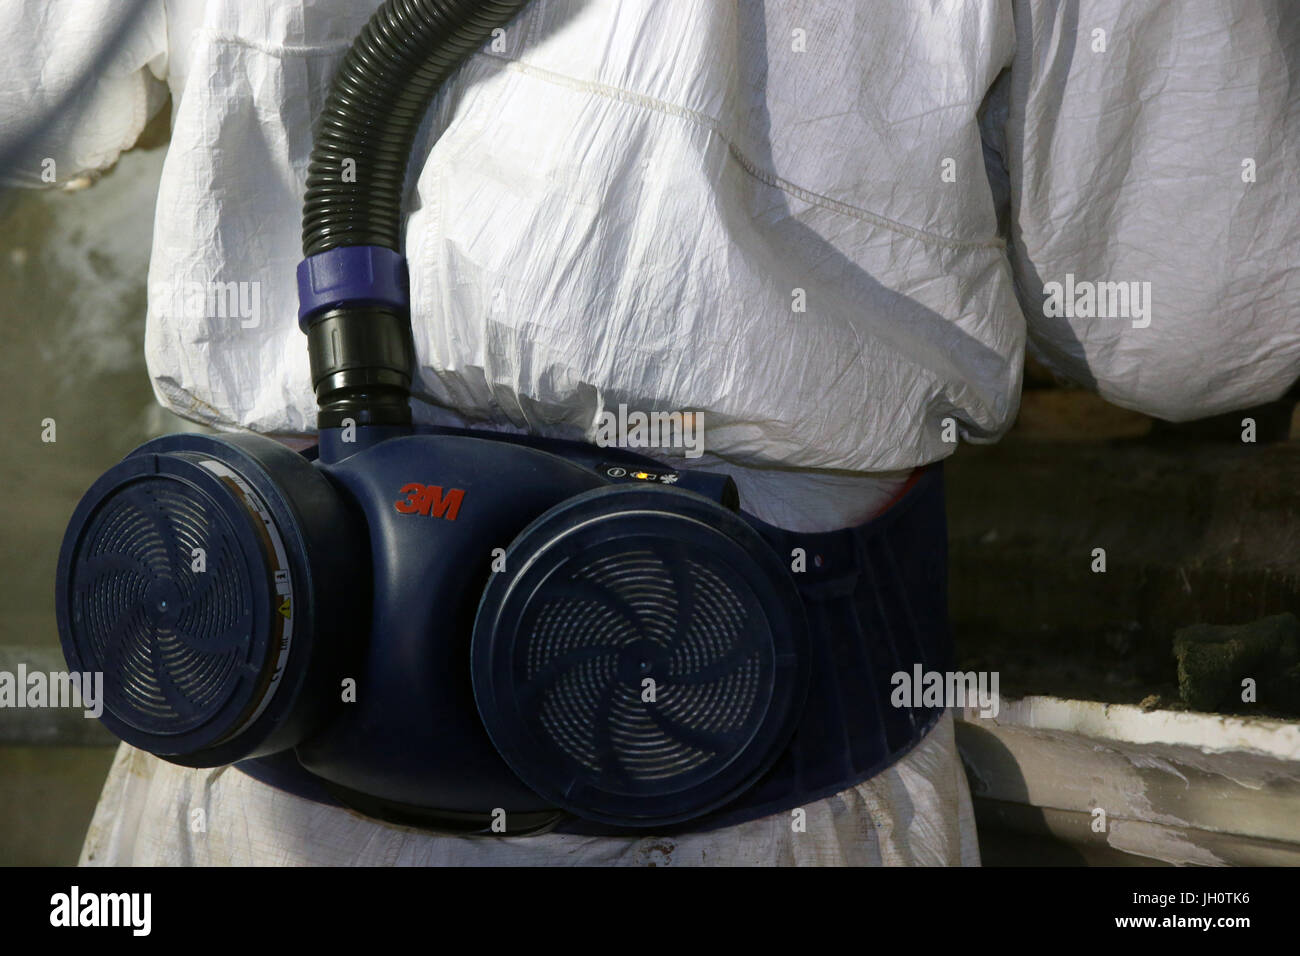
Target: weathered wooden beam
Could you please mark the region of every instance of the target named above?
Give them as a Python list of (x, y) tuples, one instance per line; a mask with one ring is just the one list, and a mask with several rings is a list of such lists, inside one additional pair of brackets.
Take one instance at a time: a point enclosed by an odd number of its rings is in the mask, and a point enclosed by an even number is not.
[[(1169, 711), (1145, 711), (1138, 707), (1044, 697), (1004, 700), (996, 718), (982, 718), (969, 707), (958, 720), (957, 739), (973, 795), (995, 822), (1034, 821), (1059, 838), (1174, 864), (1300, 864), (1300, 722)], [(998, 809), (996, 805), (1025, 808), (1023, 812)]]

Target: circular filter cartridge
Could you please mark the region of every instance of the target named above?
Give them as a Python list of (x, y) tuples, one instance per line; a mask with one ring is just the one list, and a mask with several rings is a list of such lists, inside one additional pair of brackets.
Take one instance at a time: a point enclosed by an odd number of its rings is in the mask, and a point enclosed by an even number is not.
[(303, 670), (311, 656), (312, 580), (300, 526), (260, 459), (312, 492), (311, 481), (324, 482), (312, 467), (269, 441), (250, 442), (251, 453), (204, 436), (175, 436), (153, 441), (112, 468), (91, 487), (75, 510), (63, 541), (56, 590), (56, 611), (65, 658), (73, 672), (103, 673), (103, 723), (124, 741), (167, 759), (193, 766), (213, 766), (245, 758), (284, 728), (304, 682)]
[(493, 575), (479, 609), (472, 643), (473, 681), (478, 708), (494, 744), (518, 777), (550, 802), (585, 818), (621, 826), (661, 826), (693, 818), (725, 805), (755, 782), (789, 741), (808, 687), (806, 623), (796, 589), (781, 560), (741, 518), (702, 496), (672, 488), (615, 486), (588, 491), (550, 510), (521, 533), (505, 554), (506, 570)]

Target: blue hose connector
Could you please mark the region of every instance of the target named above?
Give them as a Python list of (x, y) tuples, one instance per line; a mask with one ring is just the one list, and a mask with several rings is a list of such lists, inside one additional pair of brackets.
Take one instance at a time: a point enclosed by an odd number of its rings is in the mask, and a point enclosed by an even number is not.
[(409, 313), (409, 280), (406, 260), (401, 254), (385, 247), (367, 245), (363, 246), (341, 246), (307, 257), (296, 267), (299, 297), (299, 326), (305, 334), (312, 317), (327, 310), (348, 304), (389, 306), (400, 310), (403, 315)]

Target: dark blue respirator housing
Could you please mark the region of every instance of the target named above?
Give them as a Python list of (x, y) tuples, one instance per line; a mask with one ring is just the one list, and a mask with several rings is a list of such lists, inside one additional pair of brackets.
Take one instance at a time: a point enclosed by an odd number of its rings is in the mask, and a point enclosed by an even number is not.
[[(308, 177), (299, 321), (307, 335), (319, 411), (320, 444), (302, 455), (264, 436), (173, 435), (140, 446), (91, 486), (71, 518), (59, 559), (55, 613), (70, 669), (105, 673), (104, 724), (121, 739), (176, 764), (203, 768), (235, 763), (272, 783), (383, 818), (462, 832), (529, 833), (559, 825), (580, 832), (724, 825), (833, 793), (886, 767), (925, 735), (939, 709), (889, 703), (891, 674), (946, 666), (945, 547), (941, 475), (930, 468), (885, 515), (856, 529), (817, 535), (793, 535), (742, 513), (730, 478), (664, 465), (629, 450), (490, 432), (413, 426), (410, 410), (411, 343), (405, 265), (398, 251), (401, 190), (414, 129), (442, 80), (523, 3), (388, 0), (364, 29), (336, 76), (320, 122)], [(341, 176), (344, 158), (354, 160), (355, 180)]]

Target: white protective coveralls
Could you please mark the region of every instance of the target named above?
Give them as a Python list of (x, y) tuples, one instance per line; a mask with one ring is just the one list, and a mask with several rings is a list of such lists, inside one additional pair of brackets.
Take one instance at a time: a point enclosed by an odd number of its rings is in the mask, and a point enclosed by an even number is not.
[[(406, 235), (418, 369), (416, 419), (591, 438), (605, 409), (703, 411), (708, 453), (694, 464), (730, 471), (750, 512), (796, 531), (844, 527), (871, 515), (910, 469), (951, 453), (950, 417), (966, 441), (994, 441), (1015, 418), (1026, 338), (1039, 359), (1118, 404), (1177, 421), (1276, 399), (1300, 373), (1300, 19), (1291, 0), (535, 0), (497, 42), (472, 57), (435, 102), (413, 155)], [(315, 415), (305, 340), (295, 324), (301, 205), (313, 123), (336, 65), (378, 0), (154, 0), (101, 77), (45, 135), (33, 155), (58, 157), (60, 179), (106, 166), (132, 144), (170, 86), (174, 124), (154, 220), (146, 354), (158, 400), (193, 420), (289, 437), (310, 435)], [(807, 833), (793, 833), (787, 815), (673, 840), (550, 835), (506, 840), (445, 837), (396, 828), (277, 792), (234, 770), (185, 771), (123, 746), (109, 776), (83, 855), (83, 863), (978, 863), (971, 807), (948, 715), (915, 752), (871, 781), (808, 808)], [(5, 50), (0, 110), (7, 125), (56, 101), (122, 7), (119, 0), (12, 1), (0, 7)], [(195, 314), (178, 291), (193, 283), (250, 283), (240, 314)], [(9, 179), (37, 183), (35, 164), (3, 171)], [(190, 832), (195, 808), (206, 810), (206, 833)]]

